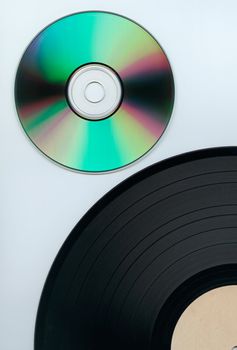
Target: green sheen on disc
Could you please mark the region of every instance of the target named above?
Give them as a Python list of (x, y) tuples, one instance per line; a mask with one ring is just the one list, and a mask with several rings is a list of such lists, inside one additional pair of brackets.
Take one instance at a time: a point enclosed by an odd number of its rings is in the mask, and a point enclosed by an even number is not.
[[(47, 27), (35, 37), (26, 50), (20, 62), (16, 78), (15, 89), (16, 106), (21, 123), (26, 133), (34, 144), (47, 156), (58, 163), (66, 167), (83, 172), (102, 172), (111, 171), (125, 166), (135, 161), (148, 152), (156, 143), (163, 133), (170, 119), (173, 107), (174, 97), (174, 85), (172, 72), (168, 59), (156, 39), (140, 26), (132, 21), (119, 15), (103, 12), (84, 12), (65, 17), (55, 22)], [(110, 67), (119, 75), (123, 88), (123, 97), (120, 105), (114, 114), (105, 119), (97, 120), (88, 120), (77, 115), (70, 107), (67, 101), (66, 90), (67, 82), (72, 73), (80, 67), (91, 63), (99, 63)]]

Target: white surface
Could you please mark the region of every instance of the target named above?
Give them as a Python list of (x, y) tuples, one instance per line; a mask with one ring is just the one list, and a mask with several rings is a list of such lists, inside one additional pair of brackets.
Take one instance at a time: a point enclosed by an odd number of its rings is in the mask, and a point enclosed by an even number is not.
[[(0, 88), (1, 92), (0, 141), (1, 173), (1, 211), (0, 266), (1, 285), (0, 292), (0, 350), (33, 350), (34, 325), (38, 303), (46, 276), (57, 253), (68, 234), (84, 213), (105, 193), (115, 185), (130, 175), (152, 163), (176, 154), (200, 148), (225, 145), (236, 145), (237, 137), (237, 63), (237, 2), (233, 0), (118, 0), (89, 0), (85, 1), (65, 0), (11, 0), (2, 2), (0, 16), (1, 50), (0, 60), (1, 66)], [(107, 10), (128, 16), (142, 25), (156, 37), (166, 52), (172, 66), (175, 80), (176, 96), (172, 119), (165, 133), (153, 151), (140, 161), (124, 170), (104, 175), (86, 175), (66, 170), (47, 159), (33, 146), (25, 135), (17, 118), (14, 103), (14, 78), (18, 63), (25, 48), (35, 35), (44, 27), (58, 18), (71, 13), (86, 10)]]
[(114, 71), (105, 65), (99, 64), (88, 64), (76, 70), (69, 79), (67, 94), (69, 102), (73, 110), (79, 115), (87, 119), (96, 120), (104, 119), (109, 116), (112, 115), (119, 106), (122, 95), (122, 88), (118, 77)]

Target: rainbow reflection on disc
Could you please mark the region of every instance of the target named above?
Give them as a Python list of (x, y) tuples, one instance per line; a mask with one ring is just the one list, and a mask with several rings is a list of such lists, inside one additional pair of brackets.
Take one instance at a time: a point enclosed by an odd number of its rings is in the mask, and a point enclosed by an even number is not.
[[(48, 157), (66, 167), (85, 172), (102, 172), (114, 170), (130, 164), (148, 152), (156, 143), (163, 133), (169, 121), (172, 112), (174, 100), (174, 85), (172, 71), (168, 60), (163, 50), (154, 38), (139, 25), (119, 15), (103, 12), (84, 12), (65, 17), (55, 22), (42, 31), (31, 43), (25, 52), (20, 62), (16, 78), (15, 89), (16, 106), (21, 123), (26, 133), (35, 145)], [(121, 103), (111, 116), (97, 120), (90, 120), (82, 117), (75, 112), (68, 102), (66, 89), (69, 79), (76, 70), (91, 63), (103, 65), (110, 68), (117, 74), (120, 79), (123, 91)]]

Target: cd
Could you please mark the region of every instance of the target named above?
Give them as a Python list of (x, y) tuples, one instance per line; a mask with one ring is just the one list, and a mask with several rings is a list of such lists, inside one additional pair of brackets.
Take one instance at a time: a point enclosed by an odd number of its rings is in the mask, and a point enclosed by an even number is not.
[(64, 17), (45, 28), (31, 43), (25, 51), (18, 68), (15, 85), (15, 98), (18, 115), (24, 130), (34, 144), (47, 156), (65, 167), (84, 172), (105, 172), (123, 167), (135, 161), (147, 153), (157, 142), (163, 133), (170, 119), (174, 101), (174, 83), (170, 64), (163, 50), (154, 37), (139, 25), (128, 19), (115, 14), (104, 12), (85, 12)]
[[(177, 344), (177, 339), (174, 330), (179, 322), (180, 317), (191, 303), (202, 295), (217, 288), (237, 286), (237, 148), (219, 148), (189, 153), (169, 159), (143, 170), (116, 187), (97, 203), (80, 221), (73, 230), (60, 250), (50, 271), (43, 290), (38, 311), (35, 333), (35, 350), (85, 350), (134, 349), (145, 350), (150, 349), (171, 350), (172, 340)], [(211, 350), (217, 339), (210, 338), (209, 343)], [(172, 350), (180, 349), (174, 344)], [(236, 325), (236, 315), (232, 315), (235, 320)]]

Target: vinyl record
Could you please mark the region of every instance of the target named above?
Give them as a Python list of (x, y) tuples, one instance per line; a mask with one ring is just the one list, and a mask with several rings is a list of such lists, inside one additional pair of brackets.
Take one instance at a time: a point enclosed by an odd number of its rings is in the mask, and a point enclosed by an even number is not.
[(190, 303), (203, 294), (218, 287), (237, 284), (237, 148), (219, 148), (194, 152), (175, 157), (154, 165), (133, 176), (115, 188), (97, 203), (76, 226), (62, 247), (51, 269), (42, 294), (38, 312), (35, 337), (35, 350), (69, 350), (149, 349), (169, 350), (171, 346), (173, 331), (180, 316)]
[(170, 119), (174, 100), (174, 85), (172, 71), (166, 55), (156, 40), (139, 25), (122, 16), (103, 12), (87, 12), (76, 14), (60, 19), (43, 30), (31, 43), (25, 52), (20, 62), (16, 78), (15, 91), (16, 106), (21, 123), (26, 133), (34, 144), (48, 157), (66, 167), (85, 172), (102, 172), (114, 170), (130, 164), (148, 152), (156, 143), (163, 133)]

